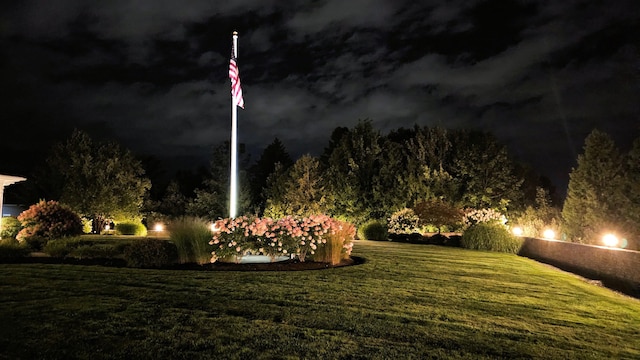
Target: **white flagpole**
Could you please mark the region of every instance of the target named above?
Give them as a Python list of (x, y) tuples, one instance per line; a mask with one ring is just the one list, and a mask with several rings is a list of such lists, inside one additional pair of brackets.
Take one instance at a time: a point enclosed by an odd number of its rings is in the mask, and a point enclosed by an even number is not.
[[(229, 218), (236, 218), (237, 204), (237, 105), (235, 97), (232, 95), (232, 124), (231, 147), (231, 159), (230, 182), (230, 201)], [(234, 58), (237, 58), (237, 44), (238, 34), (234, 30), (233, 35), (233, 44)]]

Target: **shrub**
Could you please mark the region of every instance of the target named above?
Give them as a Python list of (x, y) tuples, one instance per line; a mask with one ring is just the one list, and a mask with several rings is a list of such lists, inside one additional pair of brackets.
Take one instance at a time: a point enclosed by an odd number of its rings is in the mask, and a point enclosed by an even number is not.
[(180, 263), (195, 263), (202, 264), (210, 262), (211, 257), (212, 247), (209, 243), (212, 237), (210, 228), (207, 222), (199, 218), (189, 217), (183, 217), (170, 223), (170, 240), (174, 243), (177, 248), (178, 258)]
[(76, 248), (80, 246), (82, 242), (79, 238), (65, 238), (63, 239), (57, 239), (49, 241), (46, 244), (43, 248), (43, 251), (53, 257), (66, 257), (70, 253)]
[(41, 236), (32, 236), (24, 239), (23, 243), (27, 243), (26, 244), (31, 250), (32, 251), (37, 252), (41, 251), (48, 242), (49, 240)]
[[(331, 252), (337, 252), (337, 261), (340, 262), (340, 256), (350, 256), (352, 244), (355, 234), (355, 227), (349, 223), (334, 219), (326, 215), (314, 215), (302, 218), (289, 216), (275, 221), (270, 218), (257, 218), (252, 220), (246, 217), (240, 217), (233, 219), (221, 219), (215, 222), (217, 230), (209, 244), (213, 245), (211, 261), (234, 258), (238, 261), (244, 254), (262, 254), (274, 257), (281, 255), (296, 255), (302, 263), (309, 254), (316, 262), (322, 256), (313, 256), (330, 242), (337, 246)], [(330, 258), (336, 258), (333, 254)]]
[(19, 220), (15, 217), (4, 217), (1, 219), (0, 238), (3, 239), (15, 239), (17, 235), (21, 228), (21, 224)]
[(369, 221), (361, 225), (358, 230), (358, 239), (376, 240), (381, 241), (388, 240), (388, 230), (386, 225), (383, 221), (375, 220), (369, 220)]
[(392, 214), (388, 221), (388, 230), (390, 233), (403, 234), (408, 234), (416, 232), (419, 232), (419, 218), (412, 209), (405, 208), (396, 212)]
[(439, 233), (437, 234), (435, 234), (427, 239), (430, 244), (439, 245), (444, 245), (449, 239), (448, 237)]
[(509, 222), (512, 227), (520, 227), (522, 230), (522, 236), (529, 237), (535, 237), (539, 238), (543, 237), (544, 231), (547, 229), (551, 229), (557, 234), (561, 233), (560, 229), (561, 217), (560, 212), (558, 209), (547, 207), (539, 209), (529, 206), (525, 211), (512, 218)]
[(116, 248), (116, 247), (110, 244), (91, 244), (86, 242), (80, 245), (76, 248), (71, 250), (66, 257), (71, 257), (81, 259), (109, 259), (117, 257), (119, 253)]
[(506, 217), (498, 211), (492, 209), (487, 208), (483, 209), (466, 209), (464, 213), (463, 220), (463, 229), (466, 229), (476, 224), (481, 223), (499, 224), (504, 225), (507, 221)]
[(157, 268), (171, 265), (177, 262), (178, 256), (176, 245), (166, 240), (150, 239), (143, 239), (134, 242), (125, 249), (124, 253), (124, 257), (129, 267), (146, 268)]
[(522, 245), (522, 240), (509, 233), (507, 229), (501, 225), (493, 223), (485, 223), (481, 222), (471, 226), (463, 234), (461, 240), (461, 247), (469, 249), (492, 251), (512, 253), (517, 253)]
[(451, 235), (453, 236), (449, 236), (445, 241), (443, 245), (447, 246), (456, 247), (461, 247), (461, 236), (459, 235)]
[(81, 219), (83, 230), (82, 228), (83, 233), (88, 234), (92, 233), (93, 229), (93, 220), (88, 218), (82, 217)]
[(147, 228), (139, 221), (123, 221), (125, 222), (120, 222), (115, 225), (116, 234), (121, 235), (147, 236)]
[(393, 233), (389, 233), (389, 240), (395, 242), (399, 242), (419, 244), (424, 244), (428, 243), (428, 238), (419, 233), (406, 233), (399, 234)]
[(39, 236), (48, 239), (52, 239), (77, 235), (82, 234), (82, 223), (78, 215), (66, 206), (54, 201), (47, 201), (42, 200), (38, 203), (33, 205), (27, 210), (21, 213), (17, 218), (22, 224), (23, 229), (18, 233), (17, 238), (19, 241), (23, 241), (27, 238), (35, 236)]
[(12, 238), (8, 238), (0, 240), (0, 258), (11, 258), (22, 257), (26, 256), (31, 252), (30, 248)]

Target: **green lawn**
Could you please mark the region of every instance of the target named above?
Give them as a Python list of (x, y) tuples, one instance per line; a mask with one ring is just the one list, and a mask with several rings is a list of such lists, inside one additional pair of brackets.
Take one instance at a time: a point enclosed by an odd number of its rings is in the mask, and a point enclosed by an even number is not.
[(300, 272), (271, 272), (169, 271), (70, 265), (0, 264), (0, 358), (181, 359), (325, 358), (329, 359), (530, 358), (579, 359), (640, 358), (640, 301), (588, 284), (573, 276), (517, 256), (434, 246), (360, 241), (354, 246), (354, 255), (366, 258), (365, 264), (350, 267)]

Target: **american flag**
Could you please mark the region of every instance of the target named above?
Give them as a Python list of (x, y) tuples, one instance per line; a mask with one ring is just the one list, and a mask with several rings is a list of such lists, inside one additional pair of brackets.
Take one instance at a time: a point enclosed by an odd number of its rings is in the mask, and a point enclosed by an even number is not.
[(238, 106), (244, 109), (244, 103), (240, 81), (239, 72), (237, 64), (237, 60), (235, 56), (235, 50), (232, 45), (231, 57), (230, 61), (229, 72), (229, 76), (231, 80), (231, 91), (233, 102), (233, 104)]

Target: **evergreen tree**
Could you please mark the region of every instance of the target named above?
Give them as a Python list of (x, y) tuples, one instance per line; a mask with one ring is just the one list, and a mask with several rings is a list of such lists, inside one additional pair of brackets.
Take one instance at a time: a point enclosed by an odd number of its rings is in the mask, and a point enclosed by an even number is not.
[(623, 190), (624, 174), (623, 159), (611, 138), (606, 134), (595, 129), (585, 140), (584, 153), (578, 156), (576, 168), (572, 169), (568, 186), (567, 197), (563, 206), (562, 215), (564, 222), (564, 229), (570, 241), (586, 243), (599, 243), (602, 232), (618, 230), (622, 219), (619, 208)]
[(369, 120), (359, 121), (355, 127), (342, 134), (328, 157), (327, 171), (328, 189), (334, 201), (334, 207), (336, 215), (341, 215), (356, 223), (360, 223), (368, 219), (373, 211), (378, 211), (379, 207), (375, 200), (374, 189), (375, 179), (379, 174), (382, 159), (381, 155), (382, 149), (380, 145), (381, 137), (380, 133), (373, 128)]
[(627, 157), (623, 194), (624, 195), (622, 209), (625, 219), (624, 225), (626, 234), (630, 243), (628, 248), (636, 250), (640, 250), (640, 137), (635, 140)]
[(266, 183), (263, 195), (265, 199), (265, 208), (262, 216), (278, 219), (286, 216), (290, 205), (287, 202), (286, 195), (288, 183), (288, 170), (283, 167), (281, 163), (276, 163), (274, 169), (268, 177)]
[[(229, 194), (230, 176), (229, 172), (230, 166), (230, 146), (228, 141), (227, 141), (215, 147), (210, 165), (210, 169), (208, 177), (204, 180), (202, 186), (198, 188), (194, 191), (195, 197), (187, 206), (187, 212), (189, 215), (201, 217), (212, 220), (229, 216)], [(244, 144), (240, 144), (238, 148), (238, 183), (237, 204), (238, 214), (243, 214), (249, 210), (251, 202), (251, 197), (249, 183), (246, 170), (250, 159), (248, 154), (246, 153)]]
[(258, 213), (263, 213), (266, 203), (266, 198), (264, 192), (267, 182), (268, 177), (275, 171), (276, 164), (280, 163), (284, 170), (288, 169), (293, 163), (293, 162), (284, 145), (277, 137), (276, 139), (264, 149), (259, 159), (249, 168), (249, 175), (252, 198), (255, 201), (253, 205)]
[(320, 214), (329, 212), (327, 197), (324, 187), (319, 160), (307, 154), (298, 159), (289, 171), (287, 189), (284, 197), (289, 208), (289, 212), (293, 215), (306, 216), (316, 214)]

